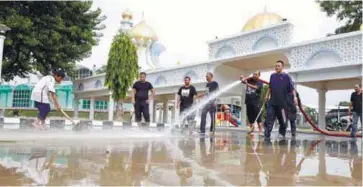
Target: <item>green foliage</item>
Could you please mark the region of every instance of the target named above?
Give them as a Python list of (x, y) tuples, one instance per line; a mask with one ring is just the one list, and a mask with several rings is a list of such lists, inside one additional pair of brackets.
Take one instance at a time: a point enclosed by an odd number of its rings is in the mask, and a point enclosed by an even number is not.
[(98, 40), (103, 35), (99, 32), (106, 26), (100, 25), (106, 16), (100, 16), (101, 9), (91, 10), (92, 1), (2, 1), (0, 4), (0, 23), (7, 25), (11, 30), (6, 33), (6, 37), (4, 51), (4, 60), (2, 72), (3, 79), (7, 81), (12, 79), (16, 76), (24, 77), (28, 74), (36, 70), (45, 75), (50, 73), (53, 68), (63, 68), (72, 76), (76, 61), (80, 61), (91, 54), (92, 46), (96, 45)]
[(317, 123), (317, 118), (315, 117), (319, 114), (318, 113), (315, 109), (309, 107), (305, 107), (304, 110), (307, 115), (315, 122), (313, 123)]
[(127, 95), (129, 89), (138, 75), (139, 71), (137, 49), (130, 38), (125, 32), (119, 32), (114, 38), (109, 52), (107, 65), (106, 72), (106, 79), (105, 84), (112, 92), (112, 96), (115, 101), (123, 100)]
[(349, 106), (350, 102), (348, 101), (341, 101), (340, 103), (339, 101), (339, 106)]
[(335, 32), (337, 34), (350, 32), (359, 30), (362, 23), (362, 1), (325, 1), (320, 0), (316, 1), (318, 2), (322, 11), (326, 12), (328, 16), (332, 16), (335, 15), (339, 21), (345, 21), (344, 25), (336, 29)]

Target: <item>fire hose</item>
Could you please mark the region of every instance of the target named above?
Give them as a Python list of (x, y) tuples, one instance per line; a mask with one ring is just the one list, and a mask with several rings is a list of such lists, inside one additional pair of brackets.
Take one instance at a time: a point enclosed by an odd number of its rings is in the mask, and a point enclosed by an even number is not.
[[(319, 128), (314, 122), (307, 114), (304, 110), (299, 96), (297, 92), (298, 105), (298, 109), (299, 108), (304, 117), (313, 128), (315, 130), (323, 134), (328, 136), (343, 137), (351, 137), (350, 133), (344, 132), (335, 132), (324, 130)], [(264, 80), (260, 79), (259, 80), (265, 84), (269, 84), (270, 83)], [(356, 137), (362, 138), (362, 134), (360, 133), (358, 134), (357, 132)], [(249, 79), (253, 78), (251, 77), (247, 78)]]

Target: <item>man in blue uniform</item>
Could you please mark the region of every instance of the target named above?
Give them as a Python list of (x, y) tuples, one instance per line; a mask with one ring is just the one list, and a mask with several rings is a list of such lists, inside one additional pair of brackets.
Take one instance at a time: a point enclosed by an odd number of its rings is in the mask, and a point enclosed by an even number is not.
[[(264, 123), (264, 132), (265, 138), (269, 139), (271, 134), (272, 129), (275, 121), (277, 117), (282, 115), (282, 108), (286, 111), (288, 110), (287, 103), (288, 98), (291, 93), (293, 96), (293, 101), (297, 106), (297, 100), (296, 93), (293, 86), (293, 83), (289, 75), (283, 72), (284, 65), (284, 61), (277, 61), (275, 67), (276, 72), (272, 74), (270, 78), (269, 89), (266, 95), (265, 100), (267, 101), (270, 95), (271, 95), (270, 99), (267, 105), (267, 115), (266, 119)], [(285, 134), (280, 134), (284, 138)], [(284, 131), (279, 132), (284, 133)], [(286, 128), (286, 126), (283, 127)]]

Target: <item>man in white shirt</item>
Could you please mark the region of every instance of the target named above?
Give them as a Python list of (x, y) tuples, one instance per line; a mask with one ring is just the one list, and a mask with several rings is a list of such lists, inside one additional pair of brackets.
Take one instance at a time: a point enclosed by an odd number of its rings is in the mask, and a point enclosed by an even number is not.
[(45, 120), (47, 116), (50, 111), (50, 107), (48, 95), (49, 91), (51, 93), (54, 104), (58, 111), (60, 111), (61, 107), (58, 101), (57, 97), (55, 93), (55, 82), (59, 83), (63, 80), (65, 76), (65, 72), (63, 70), (59, 69), (60, 70), (54, 70), (53, 72), (53, 76), (49, 75), (42, 78), (40, 80), (35, 86), (32, 92), (31, 96), (31, 100), (35, 102), (35, 105), (39, 112), (38, 114), (38, 118), (32, 125), (35, 127), (40, 126), (38, 127), (44, 128)]

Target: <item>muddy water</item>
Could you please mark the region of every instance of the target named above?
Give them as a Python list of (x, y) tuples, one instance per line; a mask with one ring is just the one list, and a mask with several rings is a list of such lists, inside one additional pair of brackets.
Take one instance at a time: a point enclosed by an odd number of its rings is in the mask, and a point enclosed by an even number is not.
[(349, 139), (330, 139), (326, 137), (322, 140), (320, 136), (300, 136), (296, 139), (274, 140), (264, 143), (263, 138), (247, 136), (243, 133), (237, 133), (219, 132), (214, 137), (182, 136), (168, 137), (155, 139), (151, 138), (138, 138), (103, 140), (88, 139), (80, 140), (46, 140), (15, 142), (4, 142), (0, 144), (0, 185), (38, 185), (61, 186), (76, 185), (151, 186), (161, 185), (174, 186), (188, 185), (209, 186), (219, 185), (254, 186), (300, 186), (304, 185), (313, 186), (362, 186), (362, 159), (361, 140), (353, 141)]

